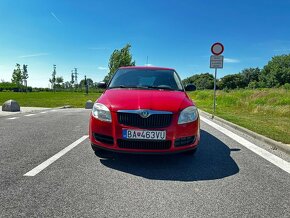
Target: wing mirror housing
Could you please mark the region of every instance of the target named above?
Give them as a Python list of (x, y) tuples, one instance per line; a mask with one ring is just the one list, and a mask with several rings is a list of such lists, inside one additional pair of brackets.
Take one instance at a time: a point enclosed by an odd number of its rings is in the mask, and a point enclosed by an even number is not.
[(102, 88), (103, 89), (107, 88), (107, 83), (103, 81), (102, 81), (98, 83), (97, 86), (98, 88)]

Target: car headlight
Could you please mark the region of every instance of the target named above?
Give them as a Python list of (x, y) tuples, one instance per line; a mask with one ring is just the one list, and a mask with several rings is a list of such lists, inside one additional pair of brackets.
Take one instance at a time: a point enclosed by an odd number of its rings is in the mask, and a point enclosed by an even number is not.
[(196, 107), (194, 106), (190, 106), (181, 111), (180, 116), (179, 114), (178, 124), (182, 124), (189, 123), (195, 121), (198, 117), (198, 112)]
[(92, 110), (92, 115), (97, 119), (102, 120), (100, 121), (112, 122), (111, 114), (109, 109), (104, 105), (99, 103), (95, 103)]

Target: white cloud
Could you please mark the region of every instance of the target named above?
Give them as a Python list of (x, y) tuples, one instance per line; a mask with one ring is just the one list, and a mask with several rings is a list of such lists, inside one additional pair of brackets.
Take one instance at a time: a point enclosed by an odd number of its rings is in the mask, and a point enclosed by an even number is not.
[(107, 69), (109, 68), (100, 66), (96, 68), (99, 70), (109, 70)]
[(62, 21), (52, 12), (50, 12), (51, 14), (55, 19), (58, 23), (62, 24)]
[(239, 63), (240, 61), (241, 60), (229, 58), (224, 58), (224, 62), (227, 63)]
[(50, 54), (46, 53), (35, 53), (37, 54), (32, 54), (20, 56), (17, 58), (28, 58), (33, 57), (46, 56)]

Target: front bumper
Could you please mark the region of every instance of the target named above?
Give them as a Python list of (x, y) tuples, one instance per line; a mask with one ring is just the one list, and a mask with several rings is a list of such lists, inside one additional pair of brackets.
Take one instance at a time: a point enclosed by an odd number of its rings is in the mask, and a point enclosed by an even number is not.
[(200, 140), (200, 135), (199, 118), (195, 121), (191, 123), (179, 125), (177, 123), (177, 117), (173, 116), (173, 119), (171, 125), (165, 128), (155, 128), (150, 130), (166, 130), (166, 141), (135, 140), (126, 140), (122, 138), (122, 129), (134, 129), (138, 130), (139, 128), (128, 126), (122, 125), (118, 123), (116, 114), (112, 113), (112, 123), (105, 122), (98, 120), (91, 116), (90, 121), (89, 131), (90, 139), (92, 146), (103, 149), (117, 152), (130, 153), (147, 153), (158, 154), (175, 153), (187, 151), (191, 150), (196, 149)]

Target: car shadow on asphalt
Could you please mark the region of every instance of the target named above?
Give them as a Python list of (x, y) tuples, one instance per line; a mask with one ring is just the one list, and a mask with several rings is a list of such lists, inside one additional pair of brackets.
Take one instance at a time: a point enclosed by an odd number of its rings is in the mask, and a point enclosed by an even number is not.
[(167, 155), (142, 155), (126, 154), (114, 153), (105, 151), (100, 153), (95, 154), (100, 158), (100, 162), (105, 166), (113, 169), (149, 179), (156, 180), (188, 181), (210, 180), (219, 179), (233, 175), (239, 172), (239, 168), (234, 160), (230, 156), (231, 152), (238, 152), (239, 149), (231, 149), (221, 141), (209, 133), (201, 129), (201, 141), (198, 149), (194, 156), (180, 153), (181, 154)]

